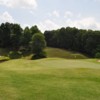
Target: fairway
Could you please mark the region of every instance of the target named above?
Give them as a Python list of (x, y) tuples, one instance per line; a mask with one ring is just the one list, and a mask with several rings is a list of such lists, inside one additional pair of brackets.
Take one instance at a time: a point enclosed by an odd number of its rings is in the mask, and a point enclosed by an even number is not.
[(58, 58), (46, 58), (48, 59), (37, 60), (31, 61), (33, 60), (18, 59), (20, 60), (12, 60), (2, 63), (0, 63), (0, 100), (100, 100), (100, 62), (97, 61), (99, 60), (94, 59), (74, 60), (69, 60)]

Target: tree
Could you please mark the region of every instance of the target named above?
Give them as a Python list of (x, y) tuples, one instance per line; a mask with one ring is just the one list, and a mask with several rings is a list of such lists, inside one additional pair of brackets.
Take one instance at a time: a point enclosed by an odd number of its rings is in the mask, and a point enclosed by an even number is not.
[(10, 45), (10, 38), (11, 28), (11, 24), (9, 23), (2, 23), (0, 27), (0, 47), (5, 48), (9, 47)]
[(22, 29), (19, 24), (13, 24), (12, 29), (11, 36), (10, 34), (10, 39), (11, 45), (13, 50), (18, 50), (20, 46), (21, 42), (22, 33)]
[(45, 39), (46, 37), (47, 46), (61, 48), (70, 50), (80, 52), (88, 55), (89, 56), (94, 57), (96, 53), (100, 52), (100, 46), (99, 48), (100, 42), (100, 31), (86, 30), (85, 30), (74, 28), (66, 27), (68, 28), (63, 28), (53, 31), (45, 31), (44, 33)]
[(31, 40), (32, 37), (31, 36), (30, 29), (27, 27), (26, 27), (23, 32), (21, 40), (21, 46), (22, 46), (27, 49), (29, 48), (29, 44)]
[(58, 31), (60, 30), (55, 31), (57, 30), (52, 30), (54, 31), (45, 31), (44, 34), (47, 45), (51, 47), (58, 47), (58, 43), (57, 39)]
[(41, 32), (36, 25), (34, 27), (33, 25), (30, 29), (30, 32), (32, 36), (36, 33), (41, 33)]
[(44, 35), (40, 33), (37, 33), (33, 35), (31, 44), (32, 48), (32, 53), (35, 55), (31, 58), (34, 59), (43, 58), (47, 56), (45, 55), (44, 50), (45, 46), (46, 48), (46, 43)]

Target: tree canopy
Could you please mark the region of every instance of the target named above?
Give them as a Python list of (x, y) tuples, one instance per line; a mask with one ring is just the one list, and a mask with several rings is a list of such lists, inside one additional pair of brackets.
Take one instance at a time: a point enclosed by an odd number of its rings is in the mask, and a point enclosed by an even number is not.
[[(43, 54), (45, 46), (46, 48), (46, 43), (44, 35), (40, 33), (35, 33), (37, 34), (33, 35), (31, 44), (32, 48), (32, 52), (36, 55), (33, 56), (37, 58), (42, 58), (46, 56), (44, 55)], [(42, 53), (42, 57), (41, 55)]]
[(36, 25), (32, 26), (31, 28), (27, 27), (26, 26), (23, 30), (19, 24), (10, 23), (6, 22), (7, 23), (2, 23), (0, 26), (0, 48), (11, 48), (9, 49), (17, 51), (20, 50), (22, 48), (26, 49), (24, 50), (29, 50), (35, 53), (42, 51), (46, 45), (47, 43), (47, 46), (52, 47), (60, 48), (69, 50), (74, 51), (80, 52), (90, 56), (91, 57), (95, 57), (96, 53), (100, 53), (100, 31), (86, 30), (68, 27), (65, 28), (63, 27), (57, 30), (45, 31), (43, 35)]
[(68, 28), (62, 28), (57, 30), (49, 31), (45, 31), (44, 33), (45, 39), (46, 37), (47, 46), (60, 48), (64, 49), (68, 49), (68, 50), (80, 52), (85, 54), (91, 57), (94, 57), (97, 52), (100, 52), (100, 31), (86, 30), (85, 30), (74, 28), (66, 27)]

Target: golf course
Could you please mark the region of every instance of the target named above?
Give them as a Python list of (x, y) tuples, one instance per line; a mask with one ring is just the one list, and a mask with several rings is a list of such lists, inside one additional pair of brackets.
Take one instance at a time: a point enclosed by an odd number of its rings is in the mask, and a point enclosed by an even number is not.
[(0, 100), (100, 100), (100, 12), (100, 0), (0, 0)]
[[(60, 56), (59, 52), (63, 54), (61, 55), (66, 55), (62, 53), (70, 54), (68, 55), (71, 56), (76, 54), (67, 53), (69, 52), (67, 50), (65, 53), (65, 51), (58, 49), (59, 50), (52, 48), (47, 48), (46, 50), (48, 57), (48, 58), (36, 60), (29, 60), (25, 58), (18, 59), (14, 60), (10, 60), (5, 62), (0, 63), (0, 100), (100, 100), (100, 63), (98, 59), (86, 59), (88, 58), (83, 59), (68, 59), (68, 58), (64, 56), (65, 57)], [(55, 58), (53, 55), (53, 58), (50, 51), (54, 52), (52, 51), (56, 50), (55, 53)], [(78, 56), (80, 55), (84, 58), (83, 55), (79, 54)], [(57, 51), (59, 55), (57, 57), (57, 52), (56, 54)]]

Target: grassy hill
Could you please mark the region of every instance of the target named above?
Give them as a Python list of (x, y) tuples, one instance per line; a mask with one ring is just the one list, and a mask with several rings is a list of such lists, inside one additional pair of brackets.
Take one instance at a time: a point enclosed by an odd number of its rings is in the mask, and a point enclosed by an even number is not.
[(46, 50), (45, 50), (47, 54), (47, 57), (56, 57), (60, 58), (73, 59), (86, 59), (87, 57), (85, 55), (78, 53), (65, 50), (56, 48), (46, 48)]
[(100, 100), (100, 63), (95, 59), (96, 60), (91, 59), (77, 60), (69, 60), (58, 58), (45, 58), (47, 59), (37, 60), (33, 60), (35, 61), (22, 59), (16, 60), (12, 60), (2, 63), (0, 63), (0, 100)]

